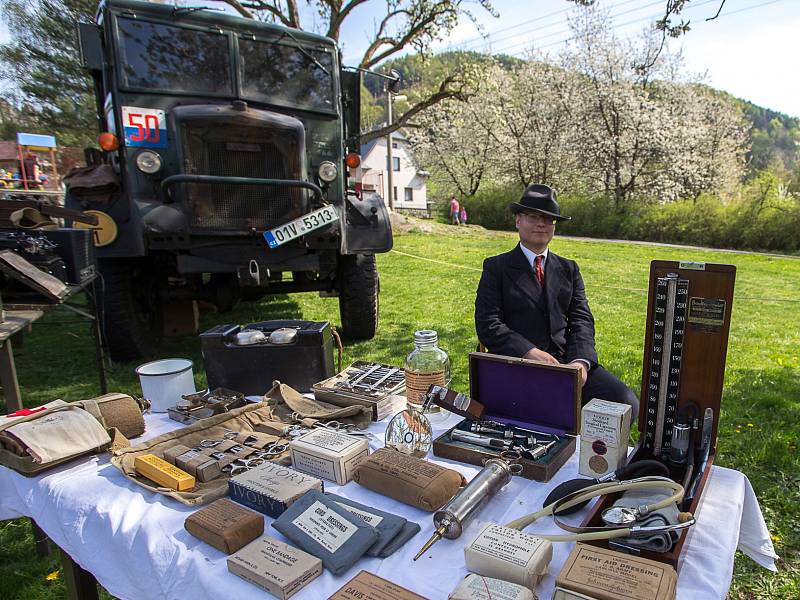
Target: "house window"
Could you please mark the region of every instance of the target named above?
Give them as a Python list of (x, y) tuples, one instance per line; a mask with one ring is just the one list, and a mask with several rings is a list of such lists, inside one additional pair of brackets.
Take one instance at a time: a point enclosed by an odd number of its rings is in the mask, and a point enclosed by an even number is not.
[(408, 203), (412, 203), (413, 201), (413, 189), (408, 187), (407, 186), (404, 190), (405, 195), (404, 197), (404, 201)]
[(393, 157), (392, 159), (393, 169), (391, 170), (398, 172), (400, 171), (400, 158), (398, 157)]
[(398, 197), (398, 189), (395, 185), (393, 188), (393, 195), (394, 203), (397, 203)]
[(398, 144), (393, 142), (392, 144), (392, 148), (394, 149), (398, 149)]

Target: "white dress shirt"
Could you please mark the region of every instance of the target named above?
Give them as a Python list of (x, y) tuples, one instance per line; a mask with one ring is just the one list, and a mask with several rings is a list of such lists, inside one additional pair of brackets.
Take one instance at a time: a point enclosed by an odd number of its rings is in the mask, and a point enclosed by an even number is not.
[(540, 255), (527, 248), (522, 244), (520, 242), (519, 246), (528, 261), (531, 266), (531, 268), (535, 270), (535, 261), (536, 257), (541, 255), (543, 257), (542, 266), (543, 272), (546, 267), (547, 258), (549, 250), (547, 247)]

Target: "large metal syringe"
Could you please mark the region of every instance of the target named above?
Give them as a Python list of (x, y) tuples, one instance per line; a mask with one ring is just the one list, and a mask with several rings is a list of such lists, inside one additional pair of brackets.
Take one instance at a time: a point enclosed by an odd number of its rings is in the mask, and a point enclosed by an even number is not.
[(512, 476), (521, 472), (523, 467), (518, 463), (519, 454), (515, 452), (504, 452), (501, 458), (488, 459), (483, 468), (473, 479), (454, 496), (446, 506), (436, 512), (433, 518), (436, 531), (412, 560), (416, 561), (435, 543), (443, 537), (450, 539), (457, 539), (462, 533), (464, 523), (493, 495), (511, 481)]

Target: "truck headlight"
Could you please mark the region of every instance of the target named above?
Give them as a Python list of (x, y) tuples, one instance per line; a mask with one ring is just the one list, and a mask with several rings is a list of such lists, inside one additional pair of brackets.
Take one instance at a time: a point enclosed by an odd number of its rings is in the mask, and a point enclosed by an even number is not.
[(139, 153), (136, 157), (136, 165), (139, 170), (145, 174), (152, 175), (158, 172), (162, 166), (162, 161), (160, 156), (156, 152), (145, 150)]
[(318, 171), (319, 178), (323, 181), (329, 183), (335, 180), (338, 174), (337, 166), (333, 162), (327, 161), (323, 161), (320, 165)]

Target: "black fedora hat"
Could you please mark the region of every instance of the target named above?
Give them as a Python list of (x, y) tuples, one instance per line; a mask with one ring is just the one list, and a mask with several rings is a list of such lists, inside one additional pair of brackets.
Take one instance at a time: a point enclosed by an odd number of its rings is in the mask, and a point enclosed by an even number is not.
[(546, 185), (538, 184), (532, 184), (527, 187), (523, 193), (521, 199), (517, 202), (512, 202), (508, 204), (508, 208), (514, 213), (525, 212), (538, 212), (552, 217), (559, 221), (568, 220), (572, 218), (560, 215), (560, 208), (556, 200), (557, 196), (556, 191)]

